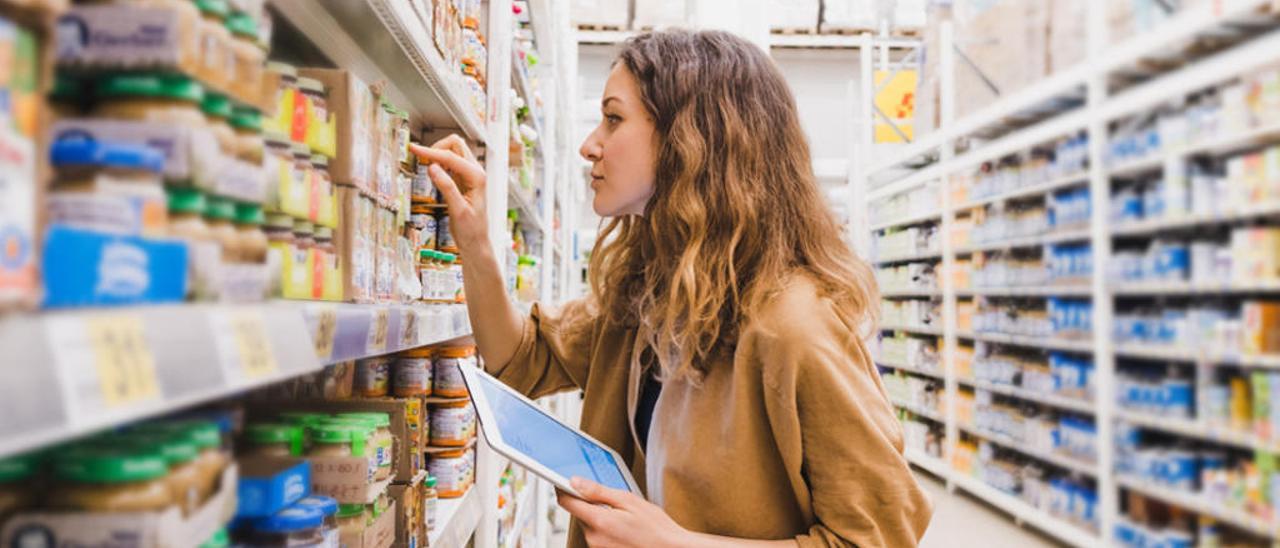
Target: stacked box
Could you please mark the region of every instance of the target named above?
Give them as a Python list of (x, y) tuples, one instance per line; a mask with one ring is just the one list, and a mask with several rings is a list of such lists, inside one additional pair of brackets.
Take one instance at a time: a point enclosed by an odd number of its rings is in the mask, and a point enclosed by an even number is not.
[(1088, 53), (1087, 20), (1086, 22), (1087, 3), (1076, 0), (1051, 0), (1049, 23), (1048, 72), (1052, 74), (1071, 68), (1084, 60)]
[(956, 45), (961, 56), (956, 63), (956, 114), (958, 118), (974, 112), (989, 104), (997, 97), (1011, 94), (1044, 77), (1047, 72), (1047, 54), (1049, 27), (1049, 11), (1046, 3), (1036, 0), (1002, 0), (984, 9), (957, 14)]
[(816, 32), (819, 21), (820, 6), (818, 0), (768, 0), (768, 10), (769, 24), (771, 30)]
[(571, 19), (575, 24), (585, 26), (625, 28), (628, 22), (628, 0), (572, 0), (571, 7)]
[(670, 27), (677, 27), (688, 20), (686, 0), (651, 0), (636, 3), (633, 24), (634, 29), (660, 29)]

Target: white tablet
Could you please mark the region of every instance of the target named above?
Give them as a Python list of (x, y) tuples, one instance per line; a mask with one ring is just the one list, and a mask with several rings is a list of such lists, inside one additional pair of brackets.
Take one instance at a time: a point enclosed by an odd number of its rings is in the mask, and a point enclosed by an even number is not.
[(642, 494), (621, 457), (610, 448), (548, 413), (524, 396), (478, 368), (465, 366), (460, 368), (473, 400), (484, 437), (494, 450), (545, 479), (563, 491), (578, 496), (568, 481), (574, 476), (592, 480), (607, 487)]

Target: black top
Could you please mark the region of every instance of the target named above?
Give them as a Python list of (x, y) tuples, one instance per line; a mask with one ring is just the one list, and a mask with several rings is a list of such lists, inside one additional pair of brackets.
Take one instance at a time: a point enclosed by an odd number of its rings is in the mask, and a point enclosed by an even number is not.
[(636, 410), (634, 426), (640, 442), (642, 451), (647, 451), (647, 440), (655, 407), (662, 388), (662, 383), (652, 374), (647, 373), (643, 375), (644, 380)]

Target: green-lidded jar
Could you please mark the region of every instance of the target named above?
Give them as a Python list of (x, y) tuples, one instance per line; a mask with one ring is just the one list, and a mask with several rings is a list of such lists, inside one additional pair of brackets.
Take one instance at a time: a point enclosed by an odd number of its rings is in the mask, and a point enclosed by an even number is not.
[(349, 418), (363, 420), (375, 429), (374, 437), (372, 442), (375, 447), (379, 470), (377, 476), (378, 481), (392, 476), (392, 470), (394, 450), (394, 439), (390, 430), (391, 423), (389, 414), (376, 412), (349, 412), (337, 414), (335, 418), (344, 419)]
[(369, 519), (366, 514), (366, 505), (362, 504), (340, 504), (337, 515), (339, 527), (343, 535), (357, 534), (363, 531), (367, 527)]
[(99, 80), (95, 90), (96, 105), (93, 110), (94, 116), (113, 119), (162, 123), (197, 128), (206, 127), (206, 120), (203, 108), (205, 93), (203, 86), (194, 79), (181, 75), (144, 73), (116, 75)]
[(366, 456), (370, 448), (369, 442), (374, 430), (360, 421), (341, 421), (337, 419), (329, 419), (313, 427), (311, 440), (312, 446), (308, 456), (327, 457)]
[(39, 468), (36, 456), (32, 455), (24, 455), (0, 459), (0, 523), (15, 512), (34, 505), (37, 500), (36, 489), (34, 484)]
[(219, 244), (223, 261), (234, 263), (240, 262), (241, 253), (240, 246), (240, 237), (233, 223), (235, 216), (235, 204), (230, 200), (222, 197), (208, 196), (205, 214), (205, 219), (215, 239)]
[(241, 262), (252, 264), (266, 264), (270, 241), (262, 227), (266, 220), (262, 207), (257, 204), (241, 203), (236, 206), (235, 211), (234, 223), (239, 240), (240, 258)]
[(166, 479), (173, 501), (181, 507), (185, 515), (192, 514), (211, 493), (203, 481), (198, 463), (199, 447), (180, 431), (162, 432), (150, 432), (134, 431), (123, 434), (120, 439), (123, 445), (136, 451), (157, 453), (163, 457), (168, 468)]
[(279, 457), (297, 457), (303, 454), (304, 444), (303, 427), (294, 425), (281, 423), (256, 423), (246, 426), (243, 438), (247, 445), (245, 450), (247, 454), (256, 456)]
[(224, 528), (217, 531), (207, 540), (198, 547), (200, 548), (228, 548), (231, 546), (229, 532)]
[(256, 165), (261, 164), (265, 153), (266, 142), (264, 137), (261, 112), (250, 107), (239, 106), (234, 108), (229, 120), (236, 137), (236, 151), (235, 156), (241, 160)]
[(175, 503), (166, 478), (170, 470), (165, 457), (157, 451), (144, 452), (119, 448), (95, 448), (82, 446), (70, 449), (56, 460), (54, 469), (57, 485), (52, 492), (48, 502), (54, 509), (90, 512), (147, 512), (162, 511)]
[(422, 493), (424, 518), (429, 532), (434, 530), (436, 526), (436, 514), (438, 510), (438, 503), (439, 499), (436, 487), (438, 483), (438, 479), (434, 476), (429, 475), (424, 482), (424, 488)]
[(220, 152), (227, 157), (235, 157), (238, 150), (238, 141), (237, 136), (230, 123), (233, 113), (233, 106), (231, 100), (226, 96), (219, 93), (209, 92), (205, 96), (201, 106), (206, 118), (207, 123), (218, 143)]
[(198, 452), (196, 464), (200, 471), (200, 488), (202, 492), (211, 493), (216, 491), (222, 475), (231, 459), (229, 452), (223, 450), (224, 445), (221, 431), (217, 423), (201, 420), (179, 420), (140, 424), (135, 431), (170, 433), (184, 438), (196, 446)]

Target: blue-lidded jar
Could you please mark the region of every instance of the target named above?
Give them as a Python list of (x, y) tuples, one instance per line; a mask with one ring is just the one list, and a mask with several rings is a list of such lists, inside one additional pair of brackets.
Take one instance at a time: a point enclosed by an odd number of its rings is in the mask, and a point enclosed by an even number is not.
[(62, 135), (51, 145), (49, 160), (57, 175), (48, 199), (49, 222), (89, 230), (130, 235), (162, 236), (167, 229), (168, 200), (164, 190), (161, 172), (164, 166), (163, 155), (145, 145), (97, 141), (85, 136)]
[(254, 521), (244, 545), (255, 548), (284, 548), (302, 546), (319, 546), (324, 540), (322, 533), (325, 517), (322, 511), (313, 507), (293, 505), (271, 516)]
[(326, 548), (340, 548), (340, 531), (338, 523), (338, 517), (339, 505), (336, 499), (327, 496), (314, 494), (303, 498), (296, 502), (294, 506), (318, 509), (324, 515), (321, 530), (321, 534), (324, 540), (320, 546)]

